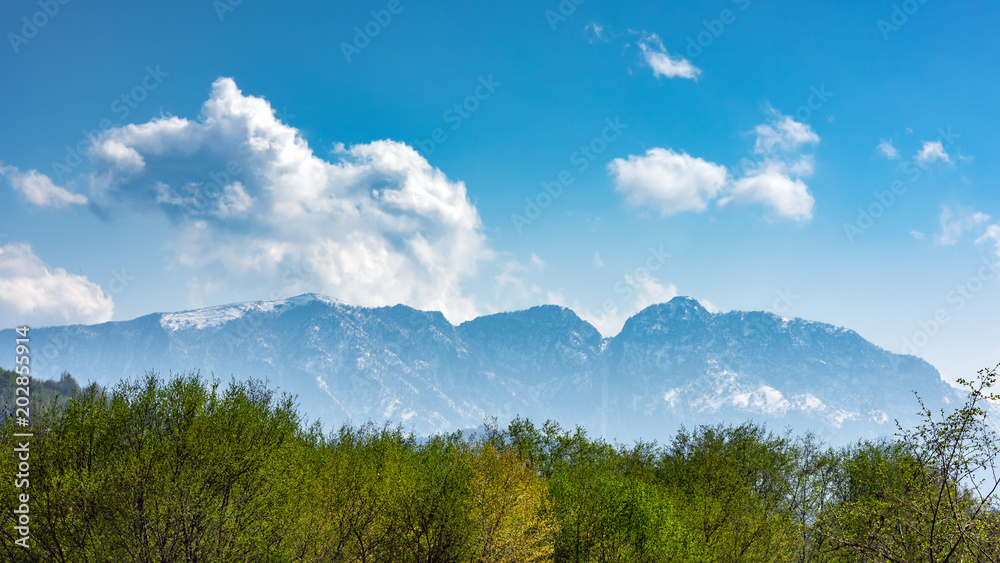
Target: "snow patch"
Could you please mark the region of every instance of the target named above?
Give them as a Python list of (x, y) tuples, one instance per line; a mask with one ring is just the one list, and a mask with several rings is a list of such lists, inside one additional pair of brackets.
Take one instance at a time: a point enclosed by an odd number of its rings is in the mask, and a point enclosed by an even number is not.
[(177, 313), (165, 314), (161, 316), (160, 324), (164, 329), (172, 331), (213, 328), (242, 317), (245, 311), (238, 307), (224, 306)]
[(172, 331), (212, 328), (220, 326), (242, 317), (247, 313), (255, 312), (264, 313), (274, 313), (315, 302), (333, 306), (340, 306), (345, 305), (336, 299), (317, 294), (305, 294), (281, 300), (269, 301), (257, 301), (231, 304), (175, 313), (166, 313), (161, 316), (160, 324), (164, 329)]

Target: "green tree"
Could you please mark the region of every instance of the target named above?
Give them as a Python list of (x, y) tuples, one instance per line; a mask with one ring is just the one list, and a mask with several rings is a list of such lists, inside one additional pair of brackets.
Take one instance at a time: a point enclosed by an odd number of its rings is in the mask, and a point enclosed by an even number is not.
[(477, 561), (484, 563), (539, 563), (552, 561), (554, 539), (558, 526), (547, 485), (523, 458), (515, 451), (484, 440), (471, 445), (465, 453), (467, 462), (474, 472), (470, 483), (474, 517), (477, 522)]
[[(55, 405), (35, 421), (31, 488), (37, 526), (32, 529), (36, 545), (30, 552), (14, 551), (11, 557), (55, 561), (264, 561), (282, 549), (282, 530), (288, 519), (285, 503), (288, 491), (281, 476), (293, 470), (286, 448), (299, 428), (291, 399), (275, 399), (262, 382), (231, 383), (222, 391), (218, 382), (206, 382), (196, 374), (175, 377), (163, 383), (154, 373), (143, 380), (119, 383), (111, 392), (93, 387), (60, 407)], [(6, 507), (12, 493), (6, 479), (0, 486)], [(9, 513), (4, 511), (3, 534), (10, 528)]]
[(379, 428), (370, 424), (357, 428), (344, 425), (331, 439), (323, 440), (318, 428), (313, 430), (313, 451), (297, 491), (303, 500), (300, 517), (296, 530), (297, 535), (292, 552), (296, 559), (307, 561), (353, 561), (368, 563), (392, 560), (395, 537), (399, 530), (392, 517), (397, 508), (414, 488), (419, 470), (411, 459), (415, 444), (412, 438), (388, 426)]
[(875, 557), (889, 561), (914, 561), (941, 562), (971, 560), (996, 561), (999, 540), (995, 532), (996, 501), (1000, 480), (996, 464), (997, 447), (996, 434), (989, 424), (988, 403), (1000, 399), (991, 389), (996, 383), (996, 369), (980, 370), (976, 381), (959, 381), (970, 389), (966, 403), (948, 415), (942, 412), (939, 419), (918, 397), (924, 422), (915, 429), (900, 428), (898, 441), (862, 445), (846, 457), (835, 500), (819, 523), (818, 530), (844, 551), (866, 558)]
[(790, 502), (792, 496), (795, 452), (788, 439), (774, 436), (758, 425), (749, 423), (739, 426), (702, 426), (689, 433), (683, 428), (663, 455), (658, 472), (661, 482), (672, 489), (682, 505), (682, 519), (691, 532), (697, 550), (704, 561), (784, 561), (790, 558), (790, 546), (794, 541), (794, 515)]

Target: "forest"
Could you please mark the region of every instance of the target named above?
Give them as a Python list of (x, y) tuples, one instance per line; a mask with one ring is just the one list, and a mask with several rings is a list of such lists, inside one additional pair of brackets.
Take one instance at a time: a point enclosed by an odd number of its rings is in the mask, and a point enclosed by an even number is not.
[[(179, 562), (697, 562), (1000, 561), (1000, 514), (995, 433), (990, 428), (986, 406), (997, 379), (997, 369), (985, 369), (967, 383), (967, 401), (952, 412), (934, 413), (913, 399), (925, 422), (915, 428), (900, 428), (895, 436), (839, 448), (828, 447), (809, 434), (777, 433), (755, 423), (681, 428), (668, 443), (610, 443), (581, 429), (517, 419), (503, 427), (488, 421), (485, 430), (419, 437), (393, 426), (346, 425), (330, 433), (299, 415), (293, 397), (279, 396), (262, 381), (212, 380), (196, 372), (163, 377), (154, 373), (107, 388), (92, 385), (81, 389), (70, 376), (34, 387), (30, 447), (30, 487), (15, 487), (19, 460), (10, 453), (24, 441), (7, 405), (0, 432), (4, 453), (0, 458), (0, 559), (7, 561), (97, 562), (104, 561)], [(30, 496), (30, 548), (15, 545), (23, 495)], [(16, 374), (4, 371), (3, 387), (11, 387)]]

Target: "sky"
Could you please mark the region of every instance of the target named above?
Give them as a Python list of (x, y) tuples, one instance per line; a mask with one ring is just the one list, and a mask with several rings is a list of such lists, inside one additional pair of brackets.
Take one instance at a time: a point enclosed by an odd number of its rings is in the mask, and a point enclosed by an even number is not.
[(485, 3), (390, 0), (279, 3), (260, 0), (183, 0), (167, 3), (12, 0), (0, 4), (0, 220), (0, 326), (86, 324), (240, 301), (277, 299), (314, 291), (365, 307), (397, 304), (442, 311), (454, 323), (486, 314), (550, 303), (569, 307), (611, 337), (630, 315), (677, 295), (693, 296), (712, 311), (759, 310), (846, 326), (887, 350), (921, 356), (952, 380), (999, 362), (1000, 232), (998, 68), (1000, 9), (994, 2), (722, 0), (699, 2), (605, 2), (594, 0)]

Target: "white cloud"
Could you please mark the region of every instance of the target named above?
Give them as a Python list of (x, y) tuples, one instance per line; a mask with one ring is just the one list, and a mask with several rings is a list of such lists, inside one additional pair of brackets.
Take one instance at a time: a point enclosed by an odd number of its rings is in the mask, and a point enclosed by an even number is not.
[(923, 166), (927, 166), (936, 161), (943, 161), (949, 163), (953, 162), (945, 150), (941, 141), (926, 141), (918, 152), (915, 158), (917, 163)]
[(595, 40), (607, 42), (603, 34), (604, 26), (595, 22), (588, 23), (584, 29), (585, 35), (588, 35), (588, 42), (593, 43)]
[(924, 240), (925, 237), (924, 233), (915, 230), (911, 230), (909, 234), (915, 239), (918, 240)]
[(674, 284), (662, 285), (655, 277), (649, 276), (636, 276), (635, 280), (628, 281), (627, 283), (636, 289), (636, 298), (632, 305), (633, 312), (629, 316), (638, 312), (653, 304), (668, 302), (678, 295), (678, 290)]
[(598, 251), (595, 251), (595, 253), (593, 259), (592, 264), (597, 267), (604, 267), (604, 263)]
[(763, 170), (736, 181), (731, 192), (731, 199), (738, 202), (761, 203), (769, 205), (781, 216), (803, 222), (811, 220), (815, 201), (806, 184), (800, 179), (791, 179), (779, 165), (771, 165)]
[(814, 157), (803, 153), (805, 146), (818, 144), (821, 140), (808, 123), (798, 122), (770, 107), (771, 120), (754, 128), (756, 138), (753, 151), (760, 158), (750, 166), (744, 166), (743, 177), (735, 181), (728, 195), (719, 201), (719, 205), (725, 205), (731, 202), (740, 203), (761, 203), (771, 208), (780, 216), (800, 222), (809, 222), (812, 218), (815, 201), (807, 185), (802, 179), (811, 175), (814, 169)]
[(633, 205), (658, 208), (663, 216), (685, 211), (706, 211), (709, 202), (721, 192), (728, 182), (728, 172), (724, 166), (708, 162), (700, 158), (692, 157), (685, 153), (657, 147), (649, 149), (644, 156), (630, 155), (627, 160), (619, 158), (612, 161), (607, 167), (615, 177), (616, 189), (625, 195), (627, 202)]
[(616, 189), (624, 194), (628, 203), (658, 208), (663, 216), (685, 211), (705, 211), (713, 199), (721, 206), (731, 203), (746, 204), (761, 203), (773, 209), (779, 216), (801, 222), (811, 221), (815, 201), (803, 179), (811, 175), (815, 166), (813, 157), (802, 152), (805, 146), (820, 143), (820, 138), (808, 124), (801, 123), (770, 108), (771, 119), (755, 128), (756, 137), (753, 150), (756, 160), (745, 160), (742, 177), (733, 180), (724, 166), (662, 148), (649, 149), (645, 156), (629, 156), (628, 160), (616, 159), (609, 164), (609, 170), (615, 175)]
[(477, 313), (475, 304), (460, 290), (460, 285), (475, 274), (480, 261), (492, 258), (477, 209), (469, 200), (464, 183), (451, 180), (409, 146), (388, 139), (346, 147), (338, 144), (331, 160), (316, 155), (296, 129), (279, 121), (267, 100), (243, 94), (231, 78), (216, 80), (197, 120), (163, 117), (106, 131), (92, 155), (102, 205), (114, 211), (118, 202), (168, 215), (174, 226), (169, 246), (178, 263), (191, 269), (193, 278), (214, 280), (211, 286), (192, 287), (192, 294), (208, 301), (233, 288), (271, 299), (308, 291), (322, 292), (357, 305), (376, 306), (404, 303), (415, 307), (440, 310), (453, 321), (467, 320)]
[(877, 148), (880, 154), (884, 157), (890, 160), (895, 160), (900, 158), (900, 155), (898, 151), (893, 145), (891, 139), (887, 140), (881, 140)]
[(814, 132), (809, 124), (796, 121), (789, 116), (782, 115), (771, 107), (770, 112), (773, 116), (770, 122), (758, 125), (755, 129), (757, 136), (753, 150), (759, 155), (766, 156), (795, 152), (805, 145), (819, 143), (820, 137)]
[(133, 148), (125, 145), (118, 141), (107, 139), (93, 147), (89, 154), (90, 158), (100, 161), (106, 166), (112, 167), (126, 173), (133, 173), (141, 171), (145, 166), (145, 162), (142, 156)]
[(66, 208), (75, 205), (84, 205), (88, 203), (88, 197), (75, 193), (55, 185), (49, 177), (33, 169), (23, 173), (14, 166), (0, 166), (0, 175), (5, 175), (15, 191), (21, 191), (29, 202), (42, 208)]
[(706, 299), (698, 299), (698, 302), (709, 312), (715, 314), (719, 313), (720, 309), (715, 304), (710, 301)]
[(537, 274), (545, 268), (545, 262), (535, 254), (532, 254), (529, 261), (525, 263), (519, 262), (515, 259), (511, 259), (503, 263), (499, 274), (495, 277), (498, 300), (503, 293), (507, 302), (521, 303), (534, 299), (543, 292), (537, 284), (528, 282), (526, 278), (530, 275)]
[(983, 244), (987, 242), (992, 242), (995, 246), (995, 253), (998, 259), (1000, 259), (1000, 224), (997, 224), (989, 226), (983, 235), (976, 240), (976, 244)]
[(941, 228), (941, 233), (935, 237), (935, 242), (942, 245), (951, 245), (955, 244), (960, 236), (972, 229), (976, 226), (989, 220), (989, 216), (983, 213), (964, 207), (958, 207), (954, 209), (948, 206), (943, 206), (941, 212), (939, 219)]
[(109, 321), (113, 313), (113, 300), (104, 294), (100, 286), (89, 281), (86, 277), (68, 273), (64, 268), (52, 268), (42, 262), (26, 243), (11, 243), (0, 247), (0, 327), (11, 327), (22, 324), (44, 326), (81, 323), (90, 324)]
[(237, 181), (225, 187), (219, 199), (218, 205), (215, 211), (216, 216), (223, 219), (230, 218), (239, 218), (246, 217), (248, 212), (255, 200), (247, 194), (241, 182)]
[(689, 61), (681, 57), (672, 57), (665, 49), (659, 37), (655, 34), (649, 34), (642, 39), (638, 43), (647, 64), (652, 68), (655, 77), (696, 79), (701, 74), (701, 70), (696, 67)]

